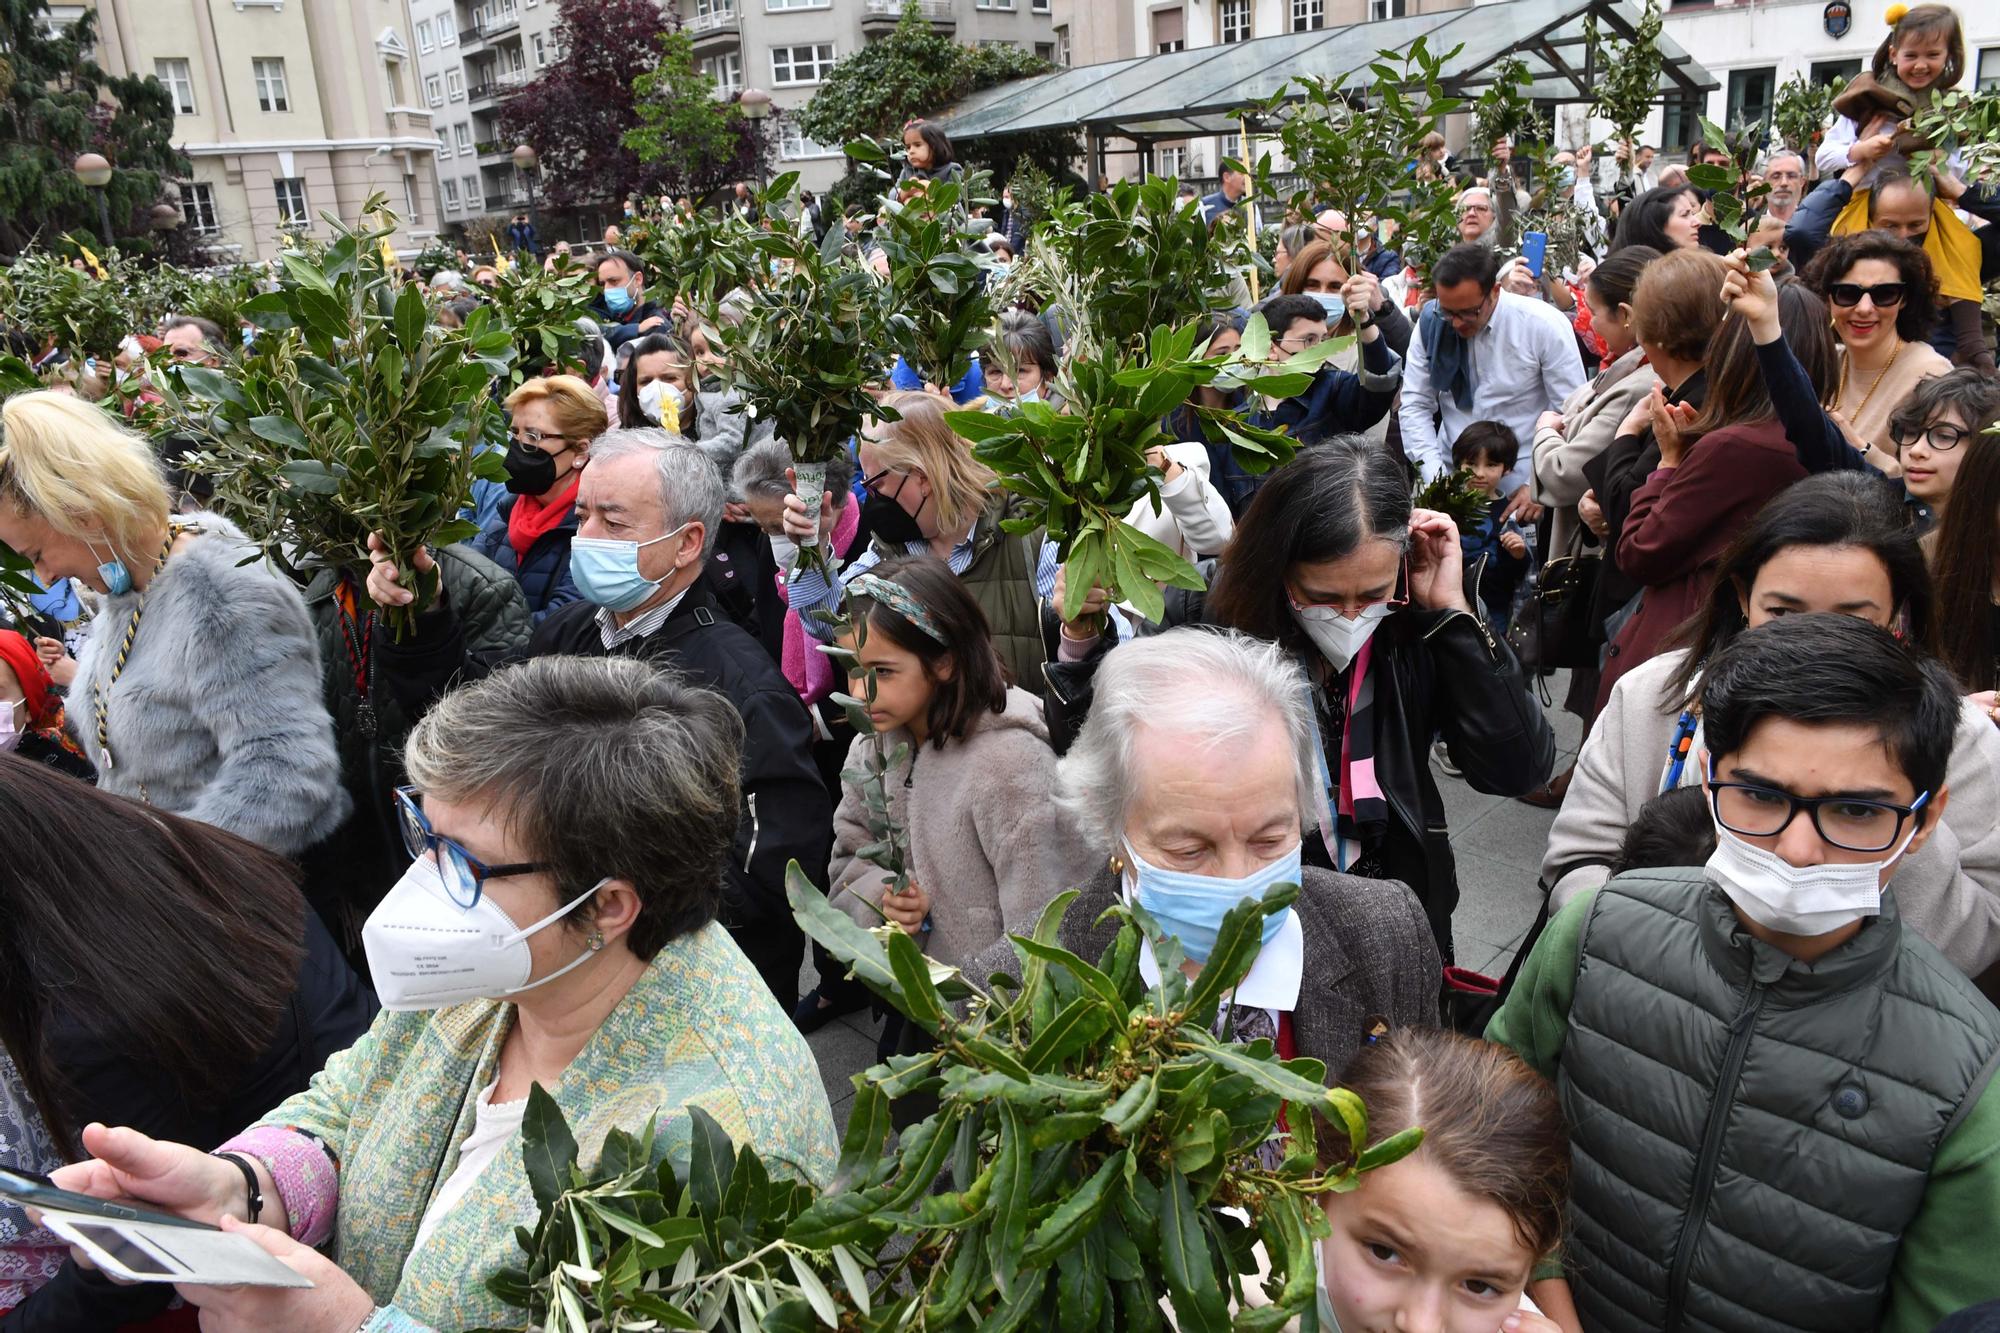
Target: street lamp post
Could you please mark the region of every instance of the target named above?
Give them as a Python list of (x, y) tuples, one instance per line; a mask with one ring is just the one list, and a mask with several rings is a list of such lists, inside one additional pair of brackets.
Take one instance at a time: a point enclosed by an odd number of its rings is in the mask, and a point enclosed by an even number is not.
[(538, 173), (538, 154), (532, 146), (524, 143), (514, 148), (511, 155), (514, 164), (523, 177), (527, 189), (530, 226), (538, 232), (539, 228), (536, 200), (536, 177)]
[(77, 157), (72, 166), (78, 181), (95, 193), (102, 240), (108, 248), (113, 243), (106, 189), (113, 176), (113, 168), (106, 158), (94, 152), (88, 152)]
[(746, 87), (738, 96), (738, 110), (752, 125), (757, 177), (759, 190), (764, 186), (763, 146), (764, 124), (770, 113), (773, 99), (770, 94), (754, 87)]

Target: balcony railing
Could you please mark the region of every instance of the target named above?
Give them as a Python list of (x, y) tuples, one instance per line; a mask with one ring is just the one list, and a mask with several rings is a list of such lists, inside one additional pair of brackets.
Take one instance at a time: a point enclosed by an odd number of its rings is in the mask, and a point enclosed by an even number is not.
[[(863, 22), (899, 21), (905, 7), (905, 0), (865, 0)], [(935, 24), (950, 24), (955, 22), (955, 16), (951, 0), (916, 0), (921, 16)]]
[(731, 7), (693, 16), (685, 20), (682, 27), (692, 35), (722, 29), (733, 29), (738, 26), (739, 16), (735, 8)]
[(477, 102), (507, 96), (525, 86), (530, 79), (526, 70), (504, 72), (487, 77), (471, 84), (468, 89), (469, 102)]
[(483, 40), (489, 40), (504, 33), (519, 28), (521, 20), (517, 9), (498, 13), (480, 12), (476, 17), (474, 28), (478, 36)]

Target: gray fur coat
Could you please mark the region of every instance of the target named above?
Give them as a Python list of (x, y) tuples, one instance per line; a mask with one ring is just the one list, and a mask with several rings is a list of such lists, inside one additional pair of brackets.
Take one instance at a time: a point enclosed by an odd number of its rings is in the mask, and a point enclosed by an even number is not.
[[(216, 515), (191, 516), (202, 531), (175, 554), (145, 592), (142, 619), (127, 662), (114, 684), (110, 679), (139, 594), (108, 597), (90, 627), (70, 694), (69, 720), (105, 789), (232, 832), (287, 856), (296, 856), (333, 831), (349, 811), (323, 691), (316, 640), (301, 597), (294, 585), (264, 565), (239, 529)], [(107, 764), (97, 735), (96, 692), (104, 691), (113, 764)]]

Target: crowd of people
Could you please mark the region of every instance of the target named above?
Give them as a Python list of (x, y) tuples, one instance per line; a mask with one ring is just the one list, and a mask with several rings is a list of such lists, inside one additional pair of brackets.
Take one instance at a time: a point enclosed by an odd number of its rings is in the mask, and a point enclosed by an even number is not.
[[(473, 498), (471, 542), (273, 567), (164, 442), (58, 382), (0, 404), (0, 537), (40, 589), (0, 635), (0, 794), (11, 859), (0, 900), (0, 1159), (83, 1193), (132, 1199), (249, 1235), (311, 1287), (174, 1289), (108, 1281), (22, 1208), (0, 1201), (0, 1332), (184, 1329), (396, 1333), (498, 1324), (509, 1316), (488, 1286), (536, 1209), (519, 1142), (531, 1085), (550, 1091), (585, 1147), (658, 1118), (660, 1153), (686, 1153), (695, 1105), (777, 1171), (824, 1187), (840, 1149), (808, 1035), (847, 1014), (877, 1019), (885, 1058), (932, 1041), (806, 942), (786, 899), (792, 865), (859, 925), (901, 931), (977, 985), (1022, 966), (1013, 944), (1061, 890), (1080, 888), (1058, 942), (1094, 959), (1137, 904), (1199, 975), (1229, 908), (1280, 883), (1301, 886), (1216, 1019), (1215, 1036), (1313, 1059), (1367, 1102), (1371, 1143), (1421, 1126), (1421, 1149), (1326, 1199), (1318, 1298), (1329, 1327), (1511, 1331), (2000, 1328), (2000, 1009), (2000, 387), (1976, 289), (2000, 270), (2000, 197), (1943, 169), (1922, 184), (1889, 97), (1919, 106), (1965, 72), (1956, 15), (1929, 3), (1899, 16), (1812, 160), (1776, 152), (1747, 245), (1716, 226), (1708, 198), (1647, 146), (1564, 154), (1555, 184), (1601, 225), (1568, 271), (1516, 255), (1532, 189), (1504, 140), (1460, 161), (1427, 142), (1412, 170), (1464, 173), (1457, 242), (1418, 272), (1376, 222), (1302, 210), (1277, 233), (1277, 286), (1254, 310), (1199, 314), (1209, 354), (1232, 352), (1261, 313), (1274, 361), (1345, 338), (1297, 397), (1207, 385), (1167, 417), (1132, 524), (1197, 565), (1206, 589), (1167, 587), (1157, 620), (1094, 586), (1071, 616), (1063, 555), (947, 416), (1063, 402), (1064, 312), (1013, 305), (960, 386), (922, 386), (882, 348), (879, 402), (812, 510), (795, 492), (788, 444), (744, 407), (716, 331), (632, 251), (604, 250), (583, 354), (506, 394), (506, 481)], [(1552, 810), (1539, 915), (1500, 979), (1459, 965), (1456, 785)], [(1210, 426), (1218, 409), (1289, 433), (1297, 456), (1256, 472)], [(926, 123), (906, 133), (905, 205), (958, 169), (950, 139)], [(233, 338), (199, 320), (154, 330), (174, 359), (228, 371)], [(1247, 179), (1233, 172), (1191, 208), (1215, 225), (1246, 204)], [(1035, 242), (1002, 220), (981, 257), (1002, 271)], [(1585, 737), (1559, 774), (1551, 680)], [(478, 293), (454, 274), (432, 280), (439, 319)], [(401, 635), (380, 614), (412, 606), (419, 577), (440, 589)], [(1462, 514), (1416, 503), (1436, 478), (1452, 478)], [(865, 219), (828, 237), (874, 265)], [(883, 868), (884, 821), (906, 841), (901, 873)]]

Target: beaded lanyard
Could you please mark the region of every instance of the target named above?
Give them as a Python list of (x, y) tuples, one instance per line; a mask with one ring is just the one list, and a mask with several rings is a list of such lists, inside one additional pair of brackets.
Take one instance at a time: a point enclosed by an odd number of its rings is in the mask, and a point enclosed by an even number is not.
[[(92, 690), (97, 734), (104, 771), (109, 772), (116, 767), (108, 731), (108, 693), (121, 677), (135, 642), (146, 601), (146, 591), (141, 591), (131, 614), (108, 680), (101, 685), (93, 679)], [(148, 590), (164, 568), (180, 530), (171, 527), (148, 580)], [(142, 786), (141, 798), (146, 799)]]

